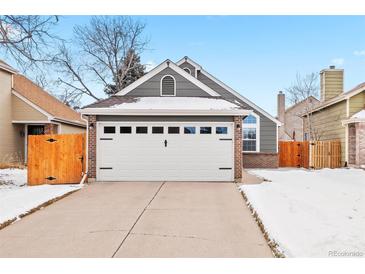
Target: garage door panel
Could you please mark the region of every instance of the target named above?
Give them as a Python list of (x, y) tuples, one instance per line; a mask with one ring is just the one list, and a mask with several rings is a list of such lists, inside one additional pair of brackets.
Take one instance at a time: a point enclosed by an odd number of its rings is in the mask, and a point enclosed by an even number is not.
[[(149, 123), (144, 123), (98, 122), (97, 166), (97, 179), (100, 181), (138, 181), (142, 180), (151, 181), (171, 180), (182, 181), (229, 181), (233, 180), (233, 142), (232, 137), (233, 123), (169, 123), (163, 124)], [(119, 134), (119, 127), (125, 125), (132, 126), (132, 134)], [(113, 126), (116, 128), (112, 138), (110, 134), (103, 134), (103, 126)], [(136, 126), (148, 126), (148, 134), (136, 134)], [(209, 134), (200, 134), (198, 128), (202, 126), (211, 127), (213, 133)], [(167, 134), (169, 126), (178, 126), (180, 130), (180, 134)], [(152, 134), (152, 126), (159, 126), (164, 128), (164, 134)], [(221, 126), (227, 127), (227, 134), (215, 134), (215, 127)], [(184, 134), (184, 127), (196, 127), (196, 134)], [(112, 169), (99, 169), (105, 167), (108, 167)], [(108, 138), (113, 140), (99, 140)], [(165, 147), (165, 140), (167, 143)]]

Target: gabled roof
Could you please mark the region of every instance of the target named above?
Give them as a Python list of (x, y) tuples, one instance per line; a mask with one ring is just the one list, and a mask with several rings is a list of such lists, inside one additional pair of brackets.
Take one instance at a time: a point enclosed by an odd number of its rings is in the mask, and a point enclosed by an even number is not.
[(81, 120), (81, 114), (75, 111), (69, 107), (64, 104), (53, 96), (31, 81), (24, 76), (19, 74), (13, 74), (13, 94), (34, 107), (38, 110), (44, 114), (49, 117), (50, 120), (58, 120), (67, 123), (67, 122), (81, 125), (85, 125), (85, 121)]
[(3, 70), (13, 74), (16, 73), (18, 72), (12, 67), (8, 64), (2, 60), (0, 58), (0, 70)]
[(248, 115), (253, 111), (244, 109), (239, 105), (221, 98), (209, 96), (210, 97), (143, 97), (121, 96), (113, 96), (109, 98), (87, 106), (80, 111), (85, 114), (108, 115), (106, 114), (115, 115), (205, 115)]
[(309, 96), (309, 97), (298, 102), (285, 109), (285, 111), (288, 111), (300, 105), (306, 101), (306, 100), (311, 99), (316, 103), (320, 103), (320, 102), (317, 98), (313, 96)]
[(167, 59), (167, 60), (163, 62), (159, 65), (137, 80), (128, 86), (117, 93), (115, 94), (121, 96), (128, 94), (131, 91), (151, 78), (156, 75), (163, 70), (167, 68), (170, 68), (180, 75), (188, 80), (200, 88), (204, 91), (211, 96), (215, 97), (219, 97), (220, 95), (216, 92), (182, 69), (174, 63), (171, 61)]
[(199, 69), (201, 73), (202, 73), (216, 83), (231, 93), (236, 97), (247, 104), (248, 105), (257, 110), (265, 116), (280, 126), (282, 123), (264, 110), (245, 97), (240, 94), (224, 83), (206, 71), (197, 63), (188, 57), (186, 56), (180, 60), (176, 63), (181, 65), (182, 63), (187, 62)]
[(365, 82), (363, 82), (350, 90), (335, 97), (329, 100), (324, 102), (317, 107), (311, 112), (315, 112), (320, 110), (324, 108), (348, 99), (364, 91), (365, 91)]

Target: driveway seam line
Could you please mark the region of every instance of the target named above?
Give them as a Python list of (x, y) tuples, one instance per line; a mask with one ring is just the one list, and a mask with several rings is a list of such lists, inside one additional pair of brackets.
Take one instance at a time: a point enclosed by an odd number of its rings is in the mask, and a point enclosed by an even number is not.
[(117, 253), (120, 249), (124, 243), (125, 241), (131, 233), (131, 232), (142, 216), (146, 210), (149, 205), (150, 205), (162, 188), (166, 182), (167, 181), (163, 181), (151, 199), (148, 203), (144, 208), (133, 224), (131, 228), (129, 230), (126, 236), (125, 236), (120, 244), (111, 257), (114, 258)]

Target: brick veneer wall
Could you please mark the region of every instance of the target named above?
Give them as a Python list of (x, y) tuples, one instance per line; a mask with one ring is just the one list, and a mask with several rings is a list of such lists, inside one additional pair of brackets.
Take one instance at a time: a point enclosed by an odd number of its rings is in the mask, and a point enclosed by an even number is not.
[(88, 116), (88, 128), (89, 126), (88, 134), (88, 180), (92, 180), (91, 181), (96, 179), (96, 142), (97, 144), (96, 137), (96, 117), (95, 115), (92, 115)]
[(243, 163), (243, 168), (277, 168), (278, 166), (278, 154), (276, 153), (242, 153), (243, 155), (242, 159)]
[(356, 166), (361, 167), (365, 166), (365, 122), (360, 122), (362, 123), (356, 123)]
[(44, 127), (44, 134), (57, 134), (58, 132), (58, 125), (49, 123), (47, 124), (45, 124)]
[(243, 116), (235, 116), (234, 119), (234, 175), (235, 179), (241, 179), (242, 177), (242, 120)]

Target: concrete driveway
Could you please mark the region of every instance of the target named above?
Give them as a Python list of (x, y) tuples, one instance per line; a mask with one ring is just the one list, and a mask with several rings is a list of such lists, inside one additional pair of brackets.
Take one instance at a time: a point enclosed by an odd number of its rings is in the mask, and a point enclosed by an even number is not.
[(237, 189), (234, 183), (124, 182), (122, 183), (95, 183), (7, 227), (0, 231), (0, 257), (272, 257), (272, 253)]

